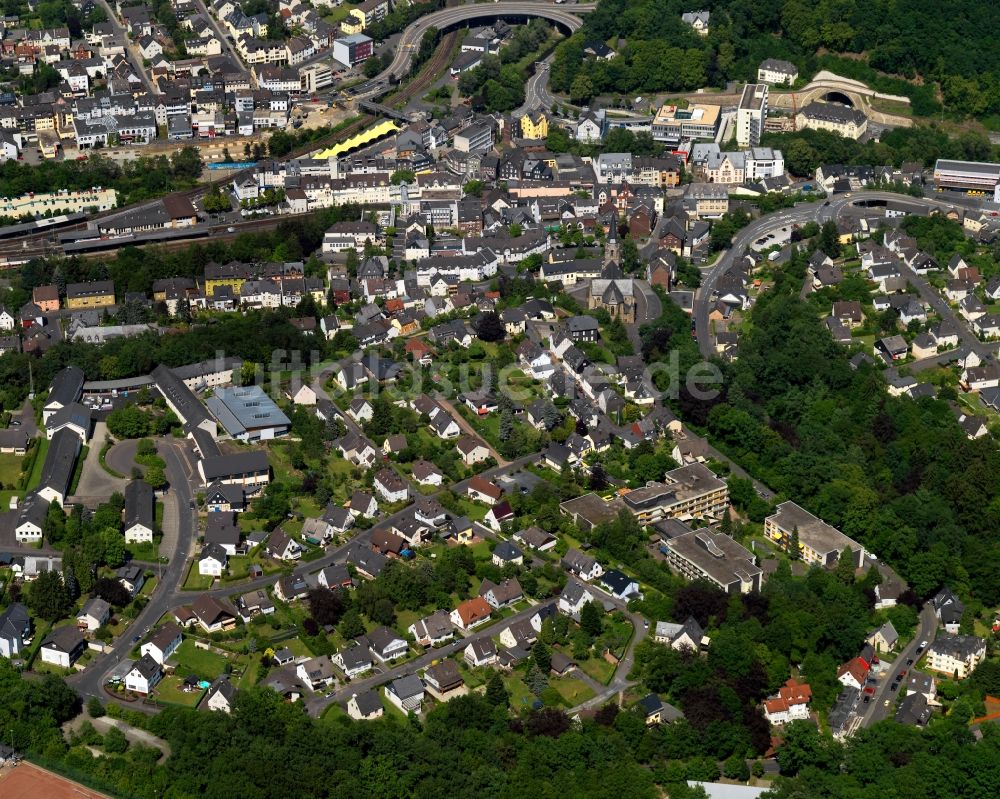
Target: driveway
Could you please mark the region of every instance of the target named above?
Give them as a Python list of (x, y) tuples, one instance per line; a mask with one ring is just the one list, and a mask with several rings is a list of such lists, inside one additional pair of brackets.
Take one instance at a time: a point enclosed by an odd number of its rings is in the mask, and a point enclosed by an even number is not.
[(109, 450), (106, 455), (105, 461), (110, 468), (130, 479), (133, 469), (137, 467), (135, 459), (138, 443), (138, 439), (127, 439), (114, 444)]
[(34, 411), (30, 401), (26, 399), (21, 409), (11, 414), (11, 427), (17, 427), (12, 423), (19, 420), (21, 429), (29, 438), (33, 438), (38, 435), (39, 431), (36, 421)]
[[(88, 453), (83, 465), (81, 475), (75, 496), (89, 505), (97, 501), (105, 501), (110, 498), (113, 493), (124, 491), (127, 480), (115, 477), (108, 473), (100, 463), (100, 452), (108, 436), (106, 422), (99, 421), (95, 423), (94, 434), (89, 444)], [(120, 472), (129, 476), (130, 470)]]
[(482, 437), (475, 429), (454, 407), (450, 401), (438, 396), (436, 400), (455, 420), (463, 432), (471, 436), (481, 443), (489, 450), (492, 456), (500, 467), (509, 465), (510, 461), (504, 458), (486, 441)]

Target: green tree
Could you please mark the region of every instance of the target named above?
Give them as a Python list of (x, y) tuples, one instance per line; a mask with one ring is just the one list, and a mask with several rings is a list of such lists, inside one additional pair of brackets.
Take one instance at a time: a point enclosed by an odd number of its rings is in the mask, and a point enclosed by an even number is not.
[(106, 752), (110, 754), (123, 754), (129, 749), (129, 743), (125, 735), (117, 726), (112, 726), (104, 736), (103, 745)]
[(543, 674), (547, 675), (551, 668), (551, 651), (544, 641), (538, 641), (532, 649), (532, 659), (534, 663)]
[(509, 694), (499, 673), (495, 673), (490, 679), (486, 688), (486, 698), (489, 703), (495, 706), (500, 706), (507, 707), (509, 700)]
[(590, 78), (586, 74), (580, 73), (573, 81), (569, 91), (570, 101), (576, 104), (583, 104), (588, 102), (594, 95), (594, 87)]
[(143, 476), (145, 481), (155, 490), (163, 490), (167, 485), (167, 481), (164, 468), (158, 464), (154, 464), (147, 467)]
[(349, 641), (365, 633), (365, 628), (364, 621), (356, 609), (352, 608), (348, 608), (344, 613), (338, 626), (338, 632), (344, 639)]
[(129, 405), (123, 408), (112, 411), (107, 418), (108, 431), (118, 439), (142, 438), (150, 433), (150, 415), (137, 406)]
[(580, 615), (580, 626), (586, 633), (592, 637), (596, 637), (601, 634), (603, 626), (602, 621), (603, 613), (596, 602), (592, 601), (587, 603), (581, 608)]
[(28, 605), (34, 614), (48, 621), (55, 621), (66, 616), (72, 608), (72, 602), (66, 589), (61, 575), (56, 571), (42, 572), (31, 585), (28, 597)]
[(797, 525), (794, 525), (790, 535), (787, 548), (789, 556), (792, 560), (798, 560), (800, 557), (800, 542), (799, 533)]

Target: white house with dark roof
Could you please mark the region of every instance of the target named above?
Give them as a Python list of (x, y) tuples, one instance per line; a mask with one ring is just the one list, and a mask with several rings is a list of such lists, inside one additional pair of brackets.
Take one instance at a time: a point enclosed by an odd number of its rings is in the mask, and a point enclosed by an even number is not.
[(155, 525), (154, 520), (154, 499), (152, 487), (142, 479), (136, 479), (127, 483), (125, 491), (124, 526), (124, 535), (126, 543), (152, 543)]
[(150, 657), (156, 662), (162, 665), (175, 652), (182, 642), (183, 638), (183, 631), (176, 623), (168, 622), (156, 630), (149, 640), (143, 643), (140, 648), (141, 655)]
[(144, 655), (135, 662), (132, 667), (125, 675), (125, 686), (127, 690), (143, 695), (148, 695), (163, 676), (161, 665), (148, 655)]

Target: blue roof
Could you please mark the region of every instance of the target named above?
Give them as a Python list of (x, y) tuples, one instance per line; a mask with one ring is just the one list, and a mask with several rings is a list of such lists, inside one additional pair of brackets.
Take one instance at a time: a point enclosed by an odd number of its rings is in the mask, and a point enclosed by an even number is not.
[(206, 405), (231, 436), (240, 436), (251, 430), (268, 427), (289, 427), (291, 422), (259, 385), (216, 389), (214, 395), (206, 400)]

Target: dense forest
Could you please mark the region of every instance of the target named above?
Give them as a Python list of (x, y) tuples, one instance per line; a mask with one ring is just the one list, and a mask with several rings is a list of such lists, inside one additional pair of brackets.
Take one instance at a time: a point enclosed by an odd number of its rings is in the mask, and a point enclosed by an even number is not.
[(992, 565), (1000, 558), (1000, 455), (991, 439), (967, 440), (945, 400), (896, 398), (887, 395), (880, 369), (863, 365), (856, 372), (809, 305), (798, 298), (806, 264), (801, 254), (779, 276), (774, 290), (762, 295), (752, 314), (753, 324), (741, 342), (740, 357), (728, 372), (725, 392), (714, 404), (691, 408), (713, 437), (753, 474), (785, 496), (793, 498), (895, 566), (921, 597), (946, 584), (961, 593), (970, 593), (988, 605), (1000, 602), (1000, 582)]
[[(910, 96), (919, 115), (929, 115), (942, 110), (932, 83), (939, 83), (946, 112), (976, 116), (1000, 113), (1000, 54), (992, 41), (1000, 25), (1000, 6), (990, 0), (821, 0), (718, 0), (697, 5), (711, 11), (710, 34), (703, 39), (681, 21), (681, 14), (694, 8), (682, 0), (601, 0), (597, 10), (586, 16), (583, 29), (560, 47), (550, 75), (553, 89), (570, 93), (580, 102), (599, 92), (625, 93), (686, 90), (755, 78), (758, 64), (766, 58), (784, 58), (797, 64), (804, 78), (824, 68), (875, 82), (880, 90)], [(585, 42), (594, 39), (611, 42), (622, 56), (609, 62), (585, 62), (581, 53)], [(832, 54), (850, 54), (849, 60)]]

